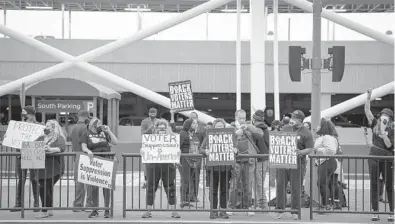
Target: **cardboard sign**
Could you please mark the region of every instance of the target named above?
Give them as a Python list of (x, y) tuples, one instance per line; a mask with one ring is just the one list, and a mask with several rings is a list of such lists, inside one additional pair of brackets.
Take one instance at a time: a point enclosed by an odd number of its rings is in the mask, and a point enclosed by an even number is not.
[(169, 83), (169, 93), (171, 101), (171, 109), (177, 112), (187, 111), (194, 110), (194, 105), (193, 94), (191, 85), (191, 81), (187, 80), (189, 81), (185, 81), (175, 82)]
[(23, 142), (22, 143), (22, 147), (20, 151), (21, 153), (21, 169), (45, 169), (45, 148), (44, 150), (45, 143), (42, 141), (25, 141)]
[(61, 112), (78, 113), (79, 111), (84, 109), (92, 113), (95, 106), (95, 105), (93, 101), (71, 100), (37, 100), (36, 103), (36, 108), (37, 112), (41, 112), (54, 113)]
[(208, 147), (207, 162), (207, 166), (212, 166), (233, 165), (235, 162), (235, 154), (234, 152), (235, 144), (233, 140), (234, 136), (234, 128), (220, 128), (215, 129), (207, 129), (207, 141)]
[(45, 126), (38, 124), (23, 122), (11, 120), (8, 126), (6, 134), (2, 144), (4, 146), (20, 149), (22, 148), (22, 142), (25, 141), (34, 141), (43, 134), (43, 129), (44, 131)]
[(269, 161), (270, 167), (278, 168), (297, 169), (297, 157), (296, 153), (297, 147), (297, 134), (290, 132), (270, 132), (270, 139), (269, 143), (270, 147), (269, 152)]
[(140, 152), (142, 159), (142, 163), (180, 163), (180, 158), (181, 154), (180, 147), (180, 138), (179, 134), (168, 134), (164, 135), (154, 134), (146, 134), (142, 136), (142, 147)]
[(88, 155), (82, 154), (78, 154), (76, 158), (75, 169), (74, 177), (75, 181), (86, 184), (99, 187), (104, 188), (115, 190), (116, 170), (118, 162), (113, 160), (94, 156), (90, 159)]

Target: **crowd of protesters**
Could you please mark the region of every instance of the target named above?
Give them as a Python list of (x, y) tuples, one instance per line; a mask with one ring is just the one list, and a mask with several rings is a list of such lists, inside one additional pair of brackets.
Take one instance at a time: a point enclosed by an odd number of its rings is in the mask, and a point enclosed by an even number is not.
[[(296, 110), (292, 113), (284, 115), (282, 121), (276, 120), (266, 125), (265, 112), (260, 109), (254, 113), (251, 121), (247, 121), (246, 113), (243, 109), (235, 111), (235, 121), (228, 125), (223, 119), (217, 119), (205, 126), (200, 123), (197, 113), (192, 112), (189, 119), (184, 121), (181, 129), (176, 126), (174, 119), (174, 112), (170, 110), (171, 116), (170, 122), (157, 118), (157, 109), (150, 108), (149, 117), (142, 121), (141, 134), (161, 134), (180, 133), (180, 151), (194, 156), (182, 157), (179, 164), (145, 164), (144, 172), (147, 210), (141, 218), (150, 218), (155, 200), (155, 193), (162, 183), (171, 209), (176, 210), (176, 176), (178, 171), (181, 178), (179, 195), (181, 208), (193, 207), (199, 201), (200, 171), (205, 170), (205, 186), (209, 188), (210, 211), (209, 219), (226, 219), (235, 214), (232, 210), (243, 209), (249, 217), (255, 214), (252, 210), (259, 208), (263, 211), (270, 211), (268, 207), (269, 203), (266, 193), (266, 176), (269, 176), (269, 187), (276, 187), (276, 199), (274, 203), (276, 209), (284, 210), (288, 202), (292, 210), (298, 210), (302, 205), (299, 200), (304, 194), (304, 182), (306, 173), (307, 155), (312, 154), (330, 156), (342, 154), (338, 134), (334, 125), (330, 120), (322, 118), (318, 127), (312, 127), (310, 122), (303, 123), (306, 115), (300, 110)], [(65, 137), (57, 121), (48, 119), (43, 136), (37, 140), (44, 141), (47, 155), (45, 172), (41, 170), (30, 170), (30, 177), (33, 191), (34, 207), (38, 208), (40, 197), (42, 206), (48, 208), (53, 207), (53, 187), (64, 173), (63, 158), (55, 154), (65, 151)], [(78, 122), (71, 133), (72, 151), (92, 155), (99, 152), (111, 152), (111, 146), (117, 144), (117, 138), (107, 126), (103, 125), (99, 119), (90, 116), (88, 111), (79, 111)], [(320, 197), (320, 210), (340, 209), (345, 206), (342, 160), (329, 157), (317, 159), (313, 162), (317, 167), (318, 185)], [(234, 166), (217, 166), (203, 167), (203, 159), (208, 154), (207, 129), (234, 127), (235, 155), (249, 155), (253, 157), (237, 156)], [(384, 109), (377, 118), (370, 112), (371, 91), (368, 91), (365, 109), (366, 115), (373, 132), (373, 138), (370, 155), (393, 155), (394, 143), (394, 113), (389, 109)], [(297, 147), (298, 169), (269, 168), (269, 132), (294, 132), (297, 137)], [(390, 208), (393, 212), (393, 163), (369, 159), (371, 202), (373, 210), (378, 212), (379, 193), (380, 189), (378, 185), (380, 174), (384, 179)], [(76, 183), (74, 207), (76, 212), (92, 208), (89, 218), (98, 217), (99, 195), (99, 187)], [(17, 164), (18, 183), (15, 206), (11, 211), (21, 211), (21, 191), (25, 181), (26, 171), (21, 169), (19, 157)], [(36, 123), (34, 107), (26, 106), (22, 111), (22, 121)], [(103, 188), (104, 205), (109, 208), (111, 190)], [(50, 210), (43, 209), (37, 218), (44, 218), (54, 215)], [(173, 210), (171, 218), (181, 218), (180, 214)], [(109, 210), (105, 210), (104, 217), (110, 218)], [(274, 216), (279, 219), (285, 214), (280, 212)], [(293, 219), (299, 219), (298, 214), (291, 212)], [(373, 215), (372, 222), (380, 219), (378, 215)], [(388, 219), (393, 221), (392, 214)], [(261, 154), (267, 156), (255, 156)]]

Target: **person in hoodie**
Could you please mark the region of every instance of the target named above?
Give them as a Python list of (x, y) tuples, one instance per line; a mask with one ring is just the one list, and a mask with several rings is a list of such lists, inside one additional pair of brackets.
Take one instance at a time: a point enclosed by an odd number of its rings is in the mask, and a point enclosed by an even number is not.
[[(268, 157), (259, 157), (257, 161), (254, 174), (254, 178), (255, 184), (253, 185), (256, 190), (256, 201), (259, 208), (266, 209), (268, 208), (268, 203), (264, 188), (265, 178), (268, 171), (269, 165)], [(269, 154), (269, 131), (267, 126), (265, 123), (265, 114), (263, 110), (259, 110), (254, 113), (252, 120), (253, 125), (258, 128), (262, 130), (264, 136), (255, 140), (256, 145), (258, 149), (258, 154)]]
[[(226, 209), (227, 205), (228, 197), (229, 183), (231, 175), (232, 166), (212, 166), (210, 167), (206, 167), (207, 175), (210, 179), (209, 192), (210, 203), (211, 209), (218, 209), (218, 190), (219, 192), (219, 199), (220, 205), (219, 209)], [(227, 215), (225, 211), (216, 212), (210, 211), (210, 219), (214, 219), (219, 218), (228, 219), (230, 215)], [(209, 146), (207, 136), (202, 143), (200, 150), (200, 153), (204, 155), (209, 155), (209, 149), (208, 151)], [(216, 119), (213, 123), (213, 128), (226, 128), (226, 122), (222, 119)], [(237, 153), (237, 149), (235, 147), (234, 152)], [(236, 139), (232, 140), (235, 142)]]
[[(194, 157), (189, 157), (181, 157), (180, 162), (181, 185), (180, 189), (181, 193), (181, 207), (188, 206), (194, 206), (189, 202), (197, 202), (197, 185), (195, 177), (199, 178), (200, 174), (200, 170), (202, 158)], [(180, 145), (181, 153), (194, 154), (200, 154), (199, 151), (200, 145), (203, 140), (206, 134), (202, 132), (198, 132), (198, 124), (197, 120), (189, 118), (185, 121), (183, 125), (183, 129), (180, 133)]]
[[(236, 159), (236, 163), (232, 171), (232, 175), (230, 187), (230, 195), (228, 207), (235, 210), (237, 200), (238, 188), (240, 181), (243, 194), (242, 203), (242, 209), (249, 209), (250, 200), (252, 199), (252, 188), (251, 183), (249, 179), (251, 170), (255, 170), (255, 159), (253, 158), (240, 157)], [(237, 150), (239, 155), (256, 155), (258, 150), (255, 144), (256, 140), (263, 137), (263, 132), (260, 128), (256, 128), (254, 125), (246, 123), (246, 112), (243, 110), (237, 110), (235, 114), (235, 120), (234, 124), (235, 128), (235, 134), (237, 138), (236, 145)], [(252, 212), (247, 212), (247, 213), (250, 216), (255, 214)], [(233, 212), (229, 212), (228, 215), (233, 215)]]
[[(176, 177), (176, 168), (175, 164), (167, 163), (154, 163), (152, 164), (147, 164), (147, 193), (146, 202), (148, 210), (143, 214), (142, 218), (151, 218), (152, 216), (151, 210), (152, 210), (154, 202), (155, 194), (159, 186), (160, 179), (162, 180), (165, 192), (166, 192), (170, 209), (175, 209), (176, 199), (176, 185), (175, 181)], [(155, 124), (153, 134), (169, 134), (173, 133), (172, 129), (169, 124), (165, 119), (159, 119)], [(180, 215), (175, 211), (173, 211), (171, 217), (174, 218), (180, 218)]]

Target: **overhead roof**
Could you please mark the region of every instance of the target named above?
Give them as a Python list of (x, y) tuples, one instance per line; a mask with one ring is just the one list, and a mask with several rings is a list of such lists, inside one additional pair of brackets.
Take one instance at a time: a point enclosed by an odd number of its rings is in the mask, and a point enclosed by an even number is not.
[[(55, 78), (53, 79), (49, 79), (26, 87), (26, 95), (31, 96), (46, 96), (55, 97), (57, 96), (62, 97), (66, 96), (75, 97), (91, 97), (95, 96), (100, 97), (106, 99), (121, 99), (121, 95), (114, 90), (99, 84), (91, 82), (86, 82), (75, 79), (69, 78)], [(0, 80), (1, 86), (11, 81), (5, 80)], [(19, 94), (19, 91), (15, 93), (15, 94)]]
[[(68, 11), (100, 11), (127, 12), (126, 8), (135, 8), (139, 5), (148, 9), (152, 12), (183, 12), (210, 0), (0, 0), (0, 8), (5, 8), (8, 10), (38, 10), (36, 9), (28, 9), (32, 7), (47, 7), (47, 10), (57, 11), (62, 10), (62, 5), (64, 5), (64, 9)], [(394, 0), (322, 0), (323, 6), (329, 9), (337, 8), (343, 13), (363, 13), (386, 12), (394, 12)], [(279, 0), (279, 13), (303, 13), (303, 10)], [(227, 5), (212, 11), (218, 13), (222, 12), (226, 7), (234, 9), (236, 8), (235, 4), (236, 0)], [(249, 0), (242, 0), (243, 9), (249, 11)], [(265, 0), (270, 11), (272, 7), (273, 0)]]

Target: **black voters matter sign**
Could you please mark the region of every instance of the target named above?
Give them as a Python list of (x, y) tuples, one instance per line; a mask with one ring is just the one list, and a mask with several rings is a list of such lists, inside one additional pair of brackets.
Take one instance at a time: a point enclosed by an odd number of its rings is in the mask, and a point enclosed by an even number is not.
[(207, 157), (207, 166), (229, 165), (233, 165), (235, 162), (235, 156), (234, 149), (235, 145), (233, 140), (234, 134), (234, 128), (219, 128), (215, 129), (207, 129), (207, 147), (206, 151)]
[(296, 153), (297, 147), (297, 134), (290, 132), (274, 132), (276, 131), (270, 133), (270, 140), (269, 161), (270, 167), (281, 168), (293, 169), (297, 169), (297, 157)]
[(171, 109), (177, 112), (187, 111), (194, 110), (194, 104), (192, 88), (190, 79), (187, 81), (173, 82), (169, 83), (169, 92), (171, 103)]

